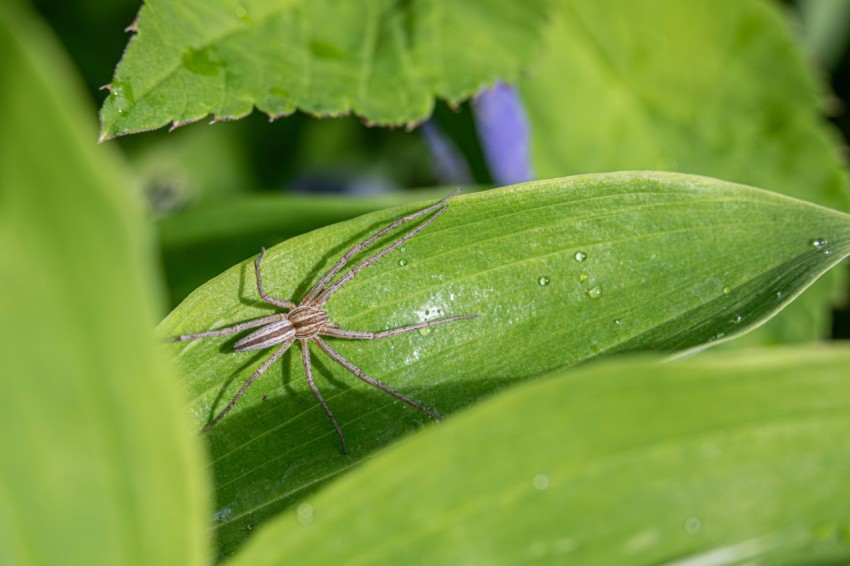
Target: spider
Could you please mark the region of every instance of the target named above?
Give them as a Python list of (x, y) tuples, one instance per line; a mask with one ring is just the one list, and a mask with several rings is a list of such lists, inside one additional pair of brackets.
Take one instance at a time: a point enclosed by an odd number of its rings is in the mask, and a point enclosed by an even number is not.
[[(435, 204), (400, 218), (357, 244), (344, 254), (329, 271), (325, 273), (297, 305), (291, 301), (272, 297), (265, 292), (262, 281), (261, 262), (265, 254), (265, 247), (254, 261), (257, 288), (260, 298), (264, 301), (287, 311), (266, 316), (220, 329), (178, 336), (172, 341), (184, 341), (232, 334), (253, 328), (257, 329), (235, 342), (234, 350), (238, 352), (265, 349), (275, 346), (280, 346), (243, 384), (227, 405), (201, 431), (208, 432), (229, 413), (251, 385), (298, 340), (301, 347), (302, 360), (307, 382), (338, 435), (342, 452), (346, 454), (347, 448), (343, 433), (328, 405), (313, 381), (309, 342), (313, 342), (328, 356), (358, 378), (437, 420), (441, 419), (440, 414), (367, 375), (330, 346), (322, 337), (357, 340), (368, 340), (386, 338), (428, 327), (463, 319), (477, 318), (478, 314), (465, 314), (427, 321), (379, 332), (372, 332), (342, 329), (337, 323), (332, 322), (324, 306), (333, 294), (360, 272), (403, 244), (431, 224), (448, 209), (448, 200), (458, 194), (459, 189)], [(415, 228), (375, 254), (360, 262), (331, 284), (332, 279), (347, 265), (351, 258), (381, 237), (405, 223), (431, 213), (435, 213)]]

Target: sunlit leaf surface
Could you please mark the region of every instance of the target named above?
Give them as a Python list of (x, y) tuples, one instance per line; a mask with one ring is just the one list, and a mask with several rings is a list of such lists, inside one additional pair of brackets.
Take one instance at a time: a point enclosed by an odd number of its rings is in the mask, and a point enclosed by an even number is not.
[[(850, 216), (749, 187), (679, 174), (622, 173), (557, 179), (458, 197), (432, 226), (344, 286), (326, 305), (332, 319), (344, 328), (378, 331), (442, 316), (473, 313), (480, 317), (378, 342), (333, 342), (340, 352), (366, 372), (446, 415), (513, 382), (610, 353), (648, 350), (681, 352), (735, 336), (765, 321), (850, 251)], [(333, 429), (305, 383), (296, 346), (249, 390), (233, 412), (207, 435), (217, 489), (216, 529), (221, 551), (229, 554), (254, 527), (376, 449), (426, 424), (429, 418), (356, 380), (315, 351), (318, 382), (347, 437), (350, 454), (340, 454)], [(296, 237), (269, 250), (263, 265), (268, 293), (297, 300), (346, 249), (398, 216), (417, 206), (375, 213)], [(234, 337), (167, 345), (184, 376), (198, 430), (209, 421), (270, 352), (234, 354)], [(220, 327), (275, 312), (257, 299), (252, 262), (245, 262), (217, 277), (189, 296), (158, 328), (162, 338)]]
[(728, 352), (672, 365), (633, 360), (602, 364), (549, 378), (503, 394), (384, 453), (262, 529), (232, 564), (278, 564), (293, 556), (308, 564), (494, 563), (609, 564), (803, 564), (846, 563), (850, 557), (847, 475), (850, 471), (849, 350), (845, 348)]

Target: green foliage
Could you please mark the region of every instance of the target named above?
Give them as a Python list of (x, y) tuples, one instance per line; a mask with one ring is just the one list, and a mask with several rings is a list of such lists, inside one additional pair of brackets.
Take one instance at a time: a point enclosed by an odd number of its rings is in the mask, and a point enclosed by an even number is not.
[[(304, 381), (297, 346), (254, 384), (232, 413), (204, 437), (196, 435), (270, 352), (234, 353), (234, 337), (175, 344), (156, 342), (276, 312), (258, 300), (251, 259), (262, 244), (270, 248), (263, 265), (268, 292), (297, 301), (344, 250), (393, 219), (449, 192), (441, 188), (367, 198), (258, 195), (259, 185), (295, 187), (301, 173), (372, 176), (411, 186), (428, 166), (423, 141), (403, 132), (361, 128), (356, 119), (321, 123), (302, 113), (270, 126), (257, 120), (95, 145), (94, 114), (81, 99), (72, 68), (37, 20), (14, 0), (0, 5), (0, 283), (0, 360), (5, 370), (0, 397), (0, 563), (199, 564), (231, 556), (236, 563), (443, 562), (659, 563), (672, 562), (844, 563), (848, 561), (848, 345), (712, 352), (672, 364), (711, 345), (813, 340), (822, 336), (841, 261), (850, 253), (848, 180), (818, 107), (824, 95), (777, 6), (762, 0), (616, 2), (611, 0), (238, 1), (150, 0), (144, 4), (101, 111), (101, 140), (172, 123), (242, 117), (255, 107), (275, 118), (297, 111), (323, 116), (350, 113), (369, 124), (411, 125), (427, 118), (440, 98), (440, 123), (466, 155), (481, 155), (470, 105), (450, 111), (483, 86), (502, 80), (517, 84), (530, 120), (536, 174), (555, 179), (459, 196), (435, 224), (347, 284), (327, 305), (332, 319), (348, 329), (379, 330), (465, 312), (481, 316), (386, 340), (334, 342), (342, 354), (368, 373), (448, 417), (440, 425), (349, 375), (317, 351), (313, 357), (317, 381), (347, 436), (350, 453), (340, 454), (334, 432)], [(69, 49), (85, 46), (86, 76), (98, 77), (109, 35), (127, 24), (97, 19), (123, 13), (127, 0), (104, 9), (97, 0), (40, 4), (61, 29), (85, 22)], [(823, 56), (840, 56), (841, 26), (808, 19), (806, 41)], [(163, 288), (178, 306), (153, 332)], [(145, 222), (133, 197), (139, 186), (159, 217)], [(126, 149), (139, 178), (129, 179), (114, 149)], [(154, 240), (164, 261), (165, 286), (151, 257)]]
[[(539, 182), (459, 197), (434, 225), (344, 286), (327, 305), (332, 320), (344, 328), (378, 331), (442, 316), (475, 313), (481, 318), (437, 327), (426, 335), (413, 334), (375, 342), (334, 342), (334, 346), (360, 368), (446, 415), (513, 382), (612, 352), (683, 351), (743, 333), (769, 318), (850, 251), (850, 216), (747, 187), (680, 174), (618, 173)], [(306, 384), (297, 349), (260, 380), (208, 436), (221, 520), (217, 527), (222, 552), (229, 553), (247, 534), (246, 526), (261, 522), (376, 449), (421, 426), (425, 416), (355, 380), (321, 355), (319, 374), (332, 376), (320, 385), (347, 435), (351, 456), (340, 456), (334, 432)], [(263, 264), (266, 292), (297, 301), (347, 248), (414, 206), (372, 214), (293, 238), (269, 250)], [(185, 379), (198, 429), (216, 415), (269, 353), (232, 354), (233, 338), (172, 345), (177, 366)], [(158, 328), (162, 338), (203, 331), (269, 314), (272, 310), (257, 298), (252, 260), (227, 271), (190, 295)]]
[(843, 563), (850, 557), (850, 513), (846, 507), (850, 418), (847, 411), (849, 350), (809, 348), (717, 355), (664, 366), (650, 360), (600, 364), (572, 372), (563, 372), (494, 398), (383, 453), (272, 522), (229, 565), (281, 564), (294, 555), (307, 564), (498, 563), (644, 564)]
[(186, 426), (174, 377), (156, 351), (149, 331), (155, 317), (154, 280), (145, 228), (138, 206), (129, 199), (115, 154), (107, 147), (94, 147), (95, 131), (81, 117), (92, 113), (80, 100), (78, 85), (66, 75), (67, 63), (45, 30), (14, 3), (0, 5), (0, 49), (3, 53), (0, 158), (3, 185), (0, 194), (0, 321), (0, 356), (4, 367), (0, 400), (0, 564), (205, 564), (210, 553), (205, 537), (207, 479), (202, 464), (200, 445)]
[[(424, 195), (413, 193), (400, 193), (392, 195), (354, 199), (346, 198), (290, 195), (280, 196), (253, 196), (229, 199), (224, 203), (192, 209), (163, 218), (158, 225), (163, 263), (172, 305), (175, 306), (191, 292), (213, 277), (247, 257), (257, 253), (262, 246), (270, 247), (276, 243), (309, 231), (367, 213), (420, 200)], [(430, 196), (442, 198), (448, 190), (428, 190)]]
[[(613, 0), (569, 0), (548, 30), (545, 56), (519, 84), (532, 126), (532, 153), (535, 170), (541, 178), (616, 170), (651, 169), (694, 173), (757, 186), (841, 210), (850, 211), (850, 189), (830, 132), (825, 128), (819, 110), (819, 90), (780, 14), (766, 2), (655, 0), (651, 10), (644, 3)], [(781, 343), (816, 340), (827, 333), (829, 305), (843, 281), (835, 272), (782, 315), (742, 343)], [(569, 104), (552, 93), (563, 93)]]
[(537, 51), (548, 0), (534, 0), (518, 3), (507, 0), (431, 0), (424, 2), (396, 2), (392, 0), (368, 0), (360, 2), (268, 0), (195, 0), (177, 3), (167, 0), (148, 0), (134, 25), (137, 34), (131, 41), (111, 84), (111, 96), (105, 101), (101, 116), (101, 138), (196, 121), (211, 115), (216, 120), (240, 118), (255, 107), (275, 118), (300, 110), (321, 116), (334, 116), (354, 112), (372, 124), (415, 124), (431, 115), (434, 96), (459, 101), (498, 79), (514, 79)]

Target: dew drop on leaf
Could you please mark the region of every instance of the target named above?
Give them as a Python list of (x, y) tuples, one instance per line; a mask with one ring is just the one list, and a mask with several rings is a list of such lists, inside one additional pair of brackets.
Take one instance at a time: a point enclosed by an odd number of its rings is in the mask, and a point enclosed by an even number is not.
[(828, 243), (825, 239), (821, 238), (817, 238), (810, 241), (810, 245), (819, 250), (821, 250), (825, 248)]

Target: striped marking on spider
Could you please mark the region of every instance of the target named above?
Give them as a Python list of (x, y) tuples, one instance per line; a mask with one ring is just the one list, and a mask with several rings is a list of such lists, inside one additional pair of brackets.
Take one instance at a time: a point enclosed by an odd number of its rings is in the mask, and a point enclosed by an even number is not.
[[(307, 382), (338, 435), (342, 452), (348, 452), (342, 430), (321, 393), (314, 383), (309, 346), (310, 341), (315, 344), (334, 361), (363, 381), (437, 420), (441, 419), (440, 414), (364, 373), (328, 344), (323, 337), (356, 340), (369, 340), (386, 338), (453, 321), (476, 318), (478, 314), (466, 314), (437, 319), (379, 332), (373, 332), (341, 329), (338, 324), (330, 321), (330, 317), (324, 306), (333, 294), (359, 273), (412, 238), (431, 224), (447, 210), (449, 200), (458, 194), (458, 189), (435, 204), (400, 218), (354, 246), (336, 262), (298, 303), (270, 296), (265, 292), (262, 281), (261, 262), (265, 254), (264, 247), (254, 263), (258, 293), (261, 299), (285, 311), (216, 330), (178, 336), (172, 341), (185, 341), (233, 334), (249, 329), (257, 329), (235, 342), (234, 351), (241, 352), (277, 347), (273, 354), (248, 378), (226, 406), (204, 427), (202, 433), (210, 430), (230, 412), (251, 385), (297, 341), (300, 343), (303, 365)], [(380, 238), (406, 223), (434, 213), (419, 225), (370, 257), (361, 261), (332, 283), (332, 279), (347, 265), (352, 258)]]

